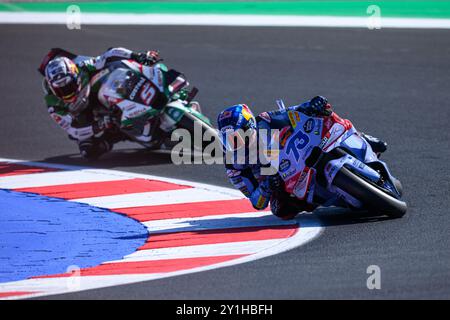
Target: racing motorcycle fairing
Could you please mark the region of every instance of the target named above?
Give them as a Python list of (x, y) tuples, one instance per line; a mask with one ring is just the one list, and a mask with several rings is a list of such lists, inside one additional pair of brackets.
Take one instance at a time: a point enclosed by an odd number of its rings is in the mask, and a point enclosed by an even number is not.
[(178, 128), (183, 118), (189, 114), (191, 121), (198, 121), (210, 127), (210, 120), (200, 112), (191, 108), (189, 102), (198, 90), (182, 91), (189, 84), (182, 74), (172, 69), (168, 70), (164, 64), (158, 63), (151, 66), (142, 65), (132, 60), (120, 60), (108, 64), (106, 75), (101, 77), (98, 98), (101, 103), (120, 120), (119, 127), (131, 139), (149, 148), (154, 148), (160, 141), (152, 141), (153, 131), (160, 129), (167, 134)]
[(164, 81), (164, 77), (163, 72), (168, 71), (165, 65), (161, 63), (158, 63), (154, 65), (150, 66), (140, 64), (135, 61), (131, 60), (122, 60), (122, 63), (131, 70), (134, 70), (137, 74), (141, 74), (155, 85), (160, 92), (165, 92)]
[(280, 151), (278, 159), (272, 159), (271, 163), (274, 167), (278, 166), (278, 173), (284, 182), (286, 192), (297, 195), (296, 197), (303, 200), (307, 197), (308, 191), (315, 174), (313, 169), (306, 165), (306, 161), (314, 148), (321, 143), (323, 134), (323, 119), (318, 117), (310, 117), (297, 111), (288, 110), (288, 114), (291, 124), (291, 128), (287, 130), (282, 130), (280, 137)]
[[(90, 81), (90, 91), (92, 100), (94, 120), (106, 126), (110, 132), (117, 131), (118, 139), (135, 141), (147, 148), (154, 149), (166, 144), (167, 136), (159, 130), (167, 133), (179, 127), (191, 130), (194, 123), (200, 123), (202, 128), (213, 136), (217, 134), (209, 119), (202, 114), (198, 103), (190, 103), (198, 91), (195, 87), (190, 90), (185, 89), (189, 84), (183, 74), (173, 69), (169, 69), (159, 61), (151, 65), (141, 64), (131, 59), (118, 59), (120, 60), (109, 61), (99, 70), (93, 71)], [(77, 55), (59, 48), (54, 48), (44, 58), (38, 70), (43, 76), (45, 67), (50, 60), (58, 56), (65, 56), (81, 64), (96, 65), (95, 57)]]
[(118, 68), (111, 72), (105, 82), (101, 87), (98, 93), (98, 98), (101, 103), (113, 111), (117, 107), (120, 111), (120, 123), (121, 127), (126, 127), (132, 125), (136, 127), (137, 123), (143, 121), (142, 126), (150, 118), (158, 114), (161, 104), (161, 100), (165, 100), (155, 85), (144, 77), (130, 69)]
[[(399, 198), (400, 194), (393, 182), (395, 178), (390, 173), (385, 163), (379, 160), (367, 141), (362, 138), (349, 120), (343, 119), (334, 113), (328, 117), (311, 117), (295, 111), (288, 111), (292, 131), (285, 140), (281, 139), (279, 165), (279, 174), (284, 182), (286, 192), (295, 195), (298, 199), (305, 200), (311, 204), (318, 204), (325, 206), (337, 205), (342, 206), (346, 204), (358, 208), (362, 207), (362, 203), (344, 191), (333, 185), (333, 181), (336, 175), (344, 166), (356, 174), (364, 177), (374, 184), (382, 183), (382, 187), (390, 191), (394, 197)], [(322, 162), (320, 168), (316, 168), (316, 164), (320, 161)], [(321, 199), (319, 204), (316, 199)]]
[[(357, 133), (354, 133), (340, 143), (339, 148), (345, 150), (348, 154), (341, 158), (342, 166), (339, 162), (336, 173), (343, 165), (355, 173), (363, 176), (376, 184), (383, 180), (382, 187), (390, 191), (391, 195), (398, 199), (401, 195), (394, 182), (395, 178), (391, 173), (386, 163), (380, 160), (372, 149), (369, 143)], [(331, 183), (332, 179), (328, 181)]]

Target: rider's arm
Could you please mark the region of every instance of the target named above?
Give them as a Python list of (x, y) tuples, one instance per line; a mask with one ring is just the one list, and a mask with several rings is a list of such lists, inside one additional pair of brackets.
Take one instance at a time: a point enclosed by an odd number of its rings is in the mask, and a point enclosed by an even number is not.
[(106, 63), (118, 60), (127, 59), (135, 60), (140, 63), (148, 62), (153, 59), (156, 59), (158, 55), (156, 51), (150, 51), (146, 53), (132, 52), (134, 51), (121, 47), (111, 48), (96, 58), (92, 59), (91, 65), (96, 71), (100, 70), (104, 67)]
[(268, 206), (270, 198), (272, 193), (269, 189), (268, 183), (268, 180), (263, 180), (259, 185), (252, 193), (250, 197), (250, 200), (254, 208), (258, 210), (262, 210), (266, 208)]
[(331, 115), (332, 111), (332, 108), (328, 101), (325, 97), (321, 96), (316, 96), (311, 99), (311, 100), (295, 106), (289, 107), (288, 110), (301, 112), (311, 116), (327, 116)]
[(45, 99), (47, 104), (48, 110), (50, 116), (71, 138), (79, 141), (87, 139), (95, 135), (94, 129), (92, 125), (80, 126), (74, 126), (73, 124), (74, 120), (71, 114), (63, 110), (59, 104), (60, 103), (56, 97), (52, 95), (46, 95)]
[(139, 55), (128, 49), (124, 48), (110, 48), (105, 52), (97, 57), (78, 60), (76, 60), (81, 58), (78, 58), (75, 60), (78, 66), (86, 69), (90, 73), (95, 73), (100, 70), (104, 68), (107, 63), (117, 60), (126, 59), (131, 59), (135, 60)]
[(286, 126), (290, 126), (289, 111), (295, 111), (303, 113), (309, 116), (327, 116), (331, 115), (332, 111), (331, 106), (325, 98), (319, 96), (312, 99), (301, 104), (289, 107), (284, 110), (278, 110), (266, 112), (261, 113), (257, 118), (258, 123), (258, 127), (271, 129), (275, 128), (280, 129)]
[(287, 110), (292, 111), (298, 111), (303, 113), (307, 113), (312, 110), (310, 108), (310, 103), (308, 100), (307, 102), (301, 103), (302, 104), (292, 106), (287, 108)]
[(231, 183), (235, 188), (240, 190), (251, 202), (254, 208), (258, 210), (263, 210), (268, 206), (271, 194), (269, 188), (267, 178), (260, 183), (256, 180), (249, 168), (242, 170), (235, 169), (228, 167), (226, 171), (227, 171), (227, 175)]

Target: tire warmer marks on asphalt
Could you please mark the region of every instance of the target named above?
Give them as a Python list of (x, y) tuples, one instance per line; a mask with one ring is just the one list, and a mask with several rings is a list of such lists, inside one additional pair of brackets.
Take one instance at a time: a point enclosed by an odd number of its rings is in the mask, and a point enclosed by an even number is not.
[(28, 279), (0, 284), (0, 299), (11, 299), (58, 294), (137, 282), (202, 271), (246, 262), (282, 252), (301, 245), (318, 236), (322, 230), (318, 223), (300, 224), (298, 220), (284, 221), (275, 217), (268, 211), (255, 211), (247, 200), (236, 190), (181, 180), (111, 170), (93, 169), (6, 159), (0, 159), (0, 188), (10, 190), (38, 194), (109, 209), (113, 212), (125, 215), (142, 223), (147, 228), (148, 237), (144, 245), (139, 248), (129, 248), (132, 253), (114, 261), (105, 261), (99, 265), (82, 268), (78, 274), (37, 275)]

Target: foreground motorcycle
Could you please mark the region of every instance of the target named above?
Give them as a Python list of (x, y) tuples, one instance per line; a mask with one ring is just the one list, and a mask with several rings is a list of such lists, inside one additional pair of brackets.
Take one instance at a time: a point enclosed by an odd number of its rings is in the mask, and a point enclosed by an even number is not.
[(284, 182), (285, 191), (301, 200), (305, 200), (310, 204), (317, 206), (335, 206), (366, 210), (387, 215), (391, 217), (401, 217), (406, 213), (407, 204), (401, 200), (402, 192), (401, 183), (390, 172), (387, 165), (377, 157), (370, 146), (357, 132), (350, 120), (340, 118), (334, 111), (329, 117), (311, 117), (297, 111), (288, 111), (291, 126), (282, 130), (279, 141), (280, 151), (277, 159), (278, 173)]

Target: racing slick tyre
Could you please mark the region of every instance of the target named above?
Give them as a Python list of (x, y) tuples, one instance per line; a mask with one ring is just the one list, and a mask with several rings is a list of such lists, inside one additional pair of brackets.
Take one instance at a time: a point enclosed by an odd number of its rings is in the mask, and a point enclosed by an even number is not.
[(393, 178), (393, 181), (394, 185), (399, 193), (401, 197), (403, 194), (403, 187), (400, 181), (401, 180), (399, 180), (395, 178)]
[(334, 185), (352, 196), (362, 202), (366, 209), (387, 215), (388, 216), (394, 218), (400, 218), (407, 212), (407, 205), (406, 203), (395, 198), (389, 194), (380, 187), (365, 180), (361, 177), (355, 174), (345, 167), (342, 167), (333, 180)]

